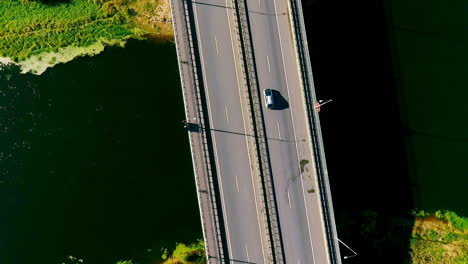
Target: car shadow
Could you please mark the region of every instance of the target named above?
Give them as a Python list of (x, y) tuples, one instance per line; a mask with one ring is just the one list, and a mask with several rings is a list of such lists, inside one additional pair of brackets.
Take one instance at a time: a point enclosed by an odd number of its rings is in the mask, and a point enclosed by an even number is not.
[(276, 105), (272, 108), (270, 109), (275, 110), (283, 110), (289, 108), (289, 104), (287, 100), (281, 95), (281, 93), (276, 90), (272, 90), (273, 97), (275, 104)]

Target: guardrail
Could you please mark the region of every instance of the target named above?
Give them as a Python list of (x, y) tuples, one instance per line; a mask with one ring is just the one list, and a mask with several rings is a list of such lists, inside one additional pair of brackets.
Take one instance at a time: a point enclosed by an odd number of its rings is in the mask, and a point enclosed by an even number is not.
[(261, 102), (261, 92), (258, 86), (258, 81), (255, 68), (255, 62), (250, 35), (251, 35), (247, 10), (247, 3), (243, 0), (231, 0), (235, 9), (236, 14), (234, 18), (237, 25), (236, 30), (238, 41), (241, 45), (240, 49), (242, 52), (242, 67), (243, 73), (247, 86), (248, 102), (250, 110), (249, 119), (254, 129), (255, 146), (254, 146), (260, 173), (261, 196), (264, 198), (263, 209), (266, 215), (266, 226), (268, 226), (269, 237), (268, 246), (269, 244), (271, 254), (269, 263), (284, 263), (284, 258), (280, 227), (278, 220), (278, 214), (269, 157), (269, 153), (265, 131), (265, 127)]
[(317, 174), (319, 178), (319, 183), (323, 213), (326, 230), (330, 260), (332, 264), (341, 264), (341, 259), (340, 255), (335, 222), (332, 203), (331, 194), (328, 176), (322, 137), (320, 123), (318, 113), (315, 109), (316, 98), (313, 80), (312, 70), (308, 48), (302, 8), (300, 0), (289, 0), (290, 10), (292, 14), (294, 35), (296, 39), (295, 43), (297, 49), (305, 96), (310, 129), (316, 166)]
[[(224, 247), (221, 226), (224, 225), (219, 214), (218, 202), (214, 179), (213, 166), (209, 149), (208, 136), (209, 131), (204, 130), (203, 128), (208, 127), (205, 123), (206, 118), (202, 101), (200, 82), (199, 78), (200, 74), (198, 69), (194, 42), (192, 32), (194, 29), (191, 22), (190, 17), (191, 0), (171, 0), (171, 7), (181, 6), (179, 10), (172, 10), (172, 12), (180, 12), (183, 16), (183, 22), (186, 30), (185, 34), (181, 34), (187, 36), (187, 40), (190, 58), (184, 63), (190, 63), (192, 71), (193, 90), (192, 91), (196, 100), (195, 106), (197, 114), (197, 119), (199, 123), (202, 143), (203, 161), (205, 165), (205, 170), (208, 181), (209, 188), (208, 192), (210, 196), (211, 205), (215, 227), (217, 249), (216, 249), (218, 257), (219, 263), (227, 256), (224, 252)], [(187, 107), (186, 94), (186, 89), (190, 89), (184, 81), (185, 79), (184, 72), (181, 68), (180, 72), (182, 85), (182, 89), (184, 96), (184, 103)], [(207, 254), (208, 262), (213, 249), (211, 249), (209, 243), (205, 243), (205, 247)], [(194, 170), (197, 169), (197, 156), (192, 151), (192, 157), (194, 164)], [(200, 205), (202, 224), (206, 221), (204, 217), (203, 206)], [(177, 23), (175, 19), (173, 19), (173, 25), (176, 36), (177, 36)], [(193, 142), (190, 137), (191, 150), (193, 151), (194, 147)], [(176, 37), (176, 44), (178, 47), (182, 47)], [(199, 181), (196, 179), (197, 189), (200, 190)], [(174, 4), (174, 1), (178, 1), (182, 5)], [(199, 174), (195, 171), (195, 175)]]
[(224, 258), (224, 248), (222, 242), (221, 232), (220, 225), (216, 195), (215, 196), (216, 191), (214, 185), (213, 179), (217, 175), (213, 175), (212, 166), (210, 159), (211, 157), (209, 153), (208, 146), (208, 141), (206, 133), (210, 133), (209, 131), (205, 131), (203, 128), (207, 127), (205, 124), (205, 120), (204, 116), (201, 96), (200, 91), (200, 85), (198, 68), (196, 64), (195, 58), (195, 54), (194, 45), (191, 32), (192, 30), (191, 23), (188, 22), (190, 18), (189, 17), (188, 1), (184, 1), (185, 16), (186, 26), (188, 30), (188, 34), (193, 72), (197, 102), (197, 108), (200, 116), (199, 120), (201, 128), (202, 138), (202, 144), (204, 156), (204, 159), (206, 167), (205, 167), (210, 187), (209, 192), (211, 196), (213, 210), (216, 228), (216, 234), (218, 246), (218, 254), (220, 260)]

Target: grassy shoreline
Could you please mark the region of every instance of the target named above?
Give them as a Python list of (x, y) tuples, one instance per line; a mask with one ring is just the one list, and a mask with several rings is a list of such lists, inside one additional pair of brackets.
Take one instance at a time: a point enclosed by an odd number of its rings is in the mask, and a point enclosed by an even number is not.
[(49, 67), (69, 61), (78, 56), (93, 55), (101, 52), (106, 45), (118, 45), (123, 46), (129, 38), (146, 38), (169, 39), (173, 38), (169, 0), (71, 0), (67, 1), (55, 0), (1, 0), (0, 6), (0, 63), (10, 60), (21, 67), (23, 73), (28, 72), (40, 74)]
[(178, 243), (170, 256), (169, 251), (165, 248), (162, 258), (165, 261), (161, 264), (206, 264), (206, 255), (204, 242), (201, 239), (196, 242), (188, 245), (182, 243)]
[(420, 211), (414, 212), (415, 218), (411, 239), (410, 240), (412, 264), (437, 264), (441, 263), (448, 264), (464, 264), (468, 263), (468, 218), (462, 217), (457, 215), (453, 212), (447, 211), (438, 211), (431, 213)]

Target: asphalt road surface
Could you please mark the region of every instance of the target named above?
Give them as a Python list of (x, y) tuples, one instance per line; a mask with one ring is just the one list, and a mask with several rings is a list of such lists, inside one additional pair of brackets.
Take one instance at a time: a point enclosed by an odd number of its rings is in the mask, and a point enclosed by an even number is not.
[(232, 8), (226, 8), (232, 2), (221, 0), (201, 0), (194, 2), (194, 14), (199, 46), (201, 53), (202, 70), (206, 94), (217, 169), (217, 175), (220, 184), (221, 200), (225, 222), (229, 256), (233, 263), (242, 263), (240, 261), (251, 263), (269, 263), (265, 249), (267, 228), (262, 220), (260, 209), (261, 203), (258, 199), (258, 188), (255, 184), (254, 175), (248, 153), (247, 135), (251, 135), (246, 128), (246, 121), (243, 115), (241, 90), (245, 87), (240, 70), (238, 45), (235, 41), (236, 39), (232, 17)]
[[(305, 102), (301, 83), (298, 60), (296, 54), (287, 4), (287, 0), (246, 0), (248, 5), (252, 39), (259, 86), (262, 91), (267, 88), (275, 89), (288, 104), (283, 110), (268, 110), (263, 103), (264, 118), (268, 143), (278, 209), (286, 263), (324, 264), (329, 262), (326, 239), (320, 206), (320, 198), (316, 184), (309, 184), (316, 181), (313, 157), (311, 151), (311, 143), (308, 136)], [(310, 177), (311, 181), (305, 182), (304, 177)]]
[[(278, 91), (288, 104), (285, 109), (271, 110), (263, 107), (270, 157), (286, 263), (327, 264), (329, 260), (318, 191), (306, 117), (304, 97), (300, 79), (299, 69), (288, 12), (287, 0), (246, 0), (248, 4), (253, 46), (259, 86), (261, 90), (268, 88)], [(245, 99), (242, 94), (245, 89), (240, 63), (240, 55), (232, 12), (231, 0), (200, 0), (193, 3), (195, 21), (201, 60), (203, 78), (207, 101), (218, 178), (220, 185), (221, 200), (226, 229), (228, 253), (233, 263), (269, 263), (266, 242), (267, 232), (265, 224), (262, 220), (262, 203), (259, 197), (259, 187), (255, 180), (254, 162), (249, 156), (250, 149), (248, 138), (251, 133)]]

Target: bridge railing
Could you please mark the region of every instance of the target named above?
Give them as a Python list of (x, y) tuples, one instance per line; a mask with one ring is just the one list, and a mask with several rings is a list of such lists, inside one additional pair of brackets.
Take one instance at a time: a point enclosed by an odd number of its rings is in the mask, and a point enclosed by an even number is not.
[[(182, 89), (184, 100), (184, 106), (188, 106), (186, 91), (192, 92), (192, 96), (196, 98), (195, 109), (198, 123), (201, 129), (205, 127), (205, 120), (203, 117), (203, 112), (202, 99), (200, 93), (200, 89), (199, 70), (196, 61), (196, 57), (192, 32), (194, 30), (190, 21), (189, 5), (191, 5), (191, 0), (170, 0), (172, 9), (179, 7), (179, 10), (172, 10), (173, 14), (179, 11), (183, 16), (182, 27), (185, 27), (185, 34), (178, 34), (178, 30), (177, 19), (173, 19), (173, 25), (176, 44), (180, 49), (185, 47), (177, 37), (178, 36), (186, 36), (189, 52), (187, 61), (182, 62), (190, 65), (191, 71), (192, 85), (185, 83), (186, 78), (190, 78), (185, 75), (183, 69), (180, 70)], [(215, 226), (216, 248), (212, 249), (210, 243), (206, 242), (205, 247), (208, 257), (216, 251), (218, 259), (220, 263), (224, 258), (224, 251), (221, 233), (220, 222), (218, 212), (219, 209), (217, 205), (216, 192), (213, 181), (212, 165), (210, 161), (210, 156), (208, 148), (208, 141), (205, 133), (211, 132), (200, 129), (202, 151), (203, 155), (201, 163), (205, 165), (204, 167), (208, 182), (208, 190), (201, 190), (199, 180), (196, 180), (197, 188), (200, 192), (205, 192), (210, 195), (211, 207)], [(197, 169), (198, 157), (193, 151), (195, 147), (192, 140), (190, 140), (192, 154), (192, 158), (196, 177), (198, 177)], [(205, 218), (206, 212), (203, 211), (203, 207), (200, 203), (200, 210), (203, 228), (205, 228), (206, 219)], [(208, 239), (204, 237), (205, 241)]]
[(284, 263), (281, 237), (273, 181), (271, 173), (267, 140), (263, 115), (261, 92), (258, 86), (258, 81), (255, 66), (255, 60), (253, 52), (249, 22), (247, 4), (245, 0), (231, 0), (233, 5), (236, 9), (234, 18), (237, 26), (235, 28), (243, 59), (241, 61), (243, 73), (247, 87), (247, 93), (249, 97), (247, 101), (250, 109), (249, 121), (253, 127), (255, 140), (254, 151), (260, 172), (259, 185), (262, 186), (260, 193), (264, 200), (262, 204), (262, 211), (266, 213), (265, 226), (269, 227), (268, 245), (272, 254), (269, 258), (270, 263)]
[(308, 47), (301, 0), (289, 0), (288, 4), (290, 9), (296, 47), (299, 59), (300, 68), (301, 72), (309, 124), (317, 172), (323, 210), (322, 209), (325, 225), (331, 264), (341, 264), (341, 259), (338, 242), (331, 195), (322, 137), (319, 117), (315, 107), (316, 101), (315, 91)]
[[(209, 187), (209, 192), (211, 196), (212, 205), (215, 222), (216, 229), (216, 233), (218, 248), (219, 260), (224, 258), (221, 234), (218, 212), (215, 193), (216, 191), (214, 187), (213, 181), (213, 177), (215, 177), (212, 172), (212, 165), (210, 162), (210, 155), (208, 149), (208, 145), (207, 138), (205, 133), (211, 133), (208, 131), (202, 130), (202, 142), (205, 165), (206, 172), (208, 177)], [(204, 117), (203, 119), (202, 100), (200, 94), (200, 88), (198, 76), (199, 76), (198, 69), (194, 60), (195, 52), (191, 33), (192, 31), (191, 24), (187, 22), (187, 28), (189, 33), (189, 37), (190, 51), (192, 60), (194, 81), (196, 88), (197, 108), (200, 116), (199, 121), (202, 128), (206, 127)], [(187, 6), (188, 5), (187, 1), (184, 1), (184, 4), (186, 12), (186, 21), (188, 21), (188, 15), (189, 17)], [(210, 252), (208, 248), (206, 252)]]

